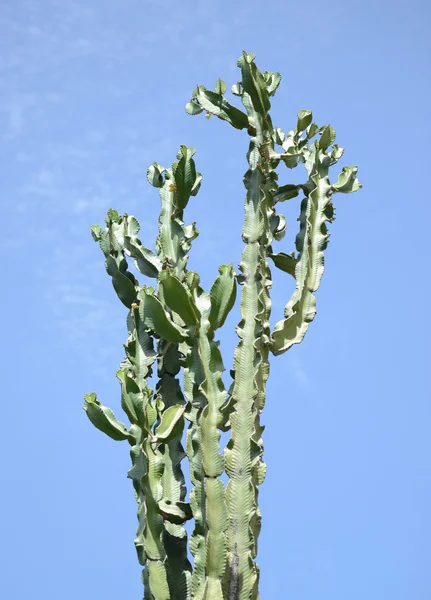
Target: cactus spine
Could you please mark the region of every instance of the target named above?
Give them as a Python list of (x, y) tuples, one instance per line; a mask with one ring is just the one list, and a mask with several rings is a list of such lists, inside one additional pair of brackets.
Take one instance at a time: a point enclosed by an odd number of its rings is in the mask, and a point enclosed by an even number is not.
[[(132, 480), (138, 505), (138, 527), (135, 543), (143, 574), (144, 600), (258, 600), (259, 570), (256, 560), (261, 518), (258, 503), (258, 488), (266, 474), (260, 418), (265, 403), (270, 354), (280, 355), (302, 340), (317, 311), (313, 293), (318, 289), (324, 268), (324, 252), (328, 243), (327, 223), (334, 221), (333, 193), (350, 193), (360, 188), (356, 167), (344, 167), (335, 184), (329, 181), (329, 169), (344, 153), (335, 143), (335, 133), (331, 126), (317, 127), (309, 110), (299, 111), (296, 128), (287, 134), (272, 125), (269, 102), (281, 80), (280, 73), (260, 72), (252, 54), (243, 53), (238, 61), (242, 79), (231, 88), (245, 106), (245, 113), (225, 100), (226, 84), (219, 78), (214, 92), (199, 84), (186, 107), (187, 113), (212, 115), (249, 134), (248, 167), (243, 179), (246, 190), (243, 239), (245, 245), (237, 274), (232, 265), (223, 264), (209, 294), (201, 287), (198, 274), (187, 270), (188, 253), (198, 232), (194, 223), (187, 227), (182, 220), (189, 199), (198, 193), (202, 178), (195, 166), (193, 148), (182, 146), (169, 170), (154, 162), (146, 172), (149, 183), (160, 190), (161, 208), (155, 252), (144, 247), (138, 237), (139, 224), (135, 217), (108, 210), (105, 229), (92, 225), (92, 237), (99, 242), (105, 258), (105, 265), (119, 299), (128, 309), (126, 355), (117, 374), (121, 384), (121, 405), (131, 424), (128, 429), (94, 394), (86, 394), (84, 407), (91, 422), (114, 440), (129, 440), (132, 465), (128, 475)], [(223, 383), (224, 366), (215, 333), (222, 326), (235, 303), (237, 282), (241, 287), (240, 320), (236, 329), (239, 339), (235, 354), (229, 393)], [(295, 278), (296, 286), (282, 317), (271, 331), (270, 323), (272, 282), (269, 262)], [(295, 253), (273, 252), (273, 243), (282, 239), (287, 225), (284, 216), (276, 212), (276, 204), (302, 196)], [(277, 169), (281, 163), (290, 169), (304, 163), (308, 178), (304, 184), (279, 186)], [(139, 273), (156, 281), (156, 286), (140, 285), (127, 266), (130, 257)], [(186, 490), (182, 461), (187, 454), (190, 470), (190, 503), (185, 502)], [(232, 432), (223, 454), (220, 445), (220, 431)], [(154, 391), (147, 383), (156, 362), (158, 379)], [(191, 518), (195, 522), (188, 546), (184, 525)], [(185, 453), (182, 443), (185, 421), (189, 421)], [(225, 471), (229, 479), (226, 489), (220, 477)], [(193, 568), (187, 558), (188, 547), (193, 557)], [(183, 391), (178, 376), (183, 368)]]

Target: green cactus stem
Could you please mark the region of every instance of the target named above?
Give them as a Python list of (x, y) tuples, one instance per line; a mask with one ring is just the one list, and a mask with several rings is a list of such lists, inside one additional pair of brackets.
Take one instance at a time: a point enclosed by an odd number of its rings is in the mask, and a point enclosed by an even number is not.
[[(195, 90), (191, 103), (185, 108), (191, 113), (190, 105), (200, 106), (238, 128), (246, 128), (252, 137), (248, 154), (249, 168), (244, 177), (246, 193), (243, 239), (246, 244), (240, 265), (242, 290), (240, 310), (242, 318), (237, 328), (240, 339), (234, 358), (234, 380), (231, 389), (234, 411), (230, 418), (232, 434), (225, 451), (226, 461), (226, 471), (230, 479), (226, 491), (228, 518), (227, 542), (229, 567), (226, 573), (224, 585), (226, 597), (248, 599), (256, 594), (258, 582), (258, 567), (254, 562), (257, 552), (257, 538), (260, 527), (260, 514), (257, 501), (258, 495), (257, 486), (263, 481), (266, 469), (262, 460), (263, 446), (261, 436), (260, 413), (264, 406), (266, 384), (269, 374), (268, 356), (270, 341), (269, 319), (271, 307), (269, 292), (271, 277), (267, 257), (273, 235), (271, 224), (280, 222), (275, 216), (272, 193), (276, 179), (270, 157), (273, 148), (269, 95), (274, 93), (280, 79), (278, 74), (266, 73), (264, 77), (253, 63), (253, 55), (243, 54), (238, 62), (242, 73), (242, 82), (232, 90), (240, 96), (247, 113), (234, 112), (222, 97), (225, 86), (219, 86), (219, 93), (213, 93), (200, 86)], [(224, 107), (223, 111), (214, 107)]]

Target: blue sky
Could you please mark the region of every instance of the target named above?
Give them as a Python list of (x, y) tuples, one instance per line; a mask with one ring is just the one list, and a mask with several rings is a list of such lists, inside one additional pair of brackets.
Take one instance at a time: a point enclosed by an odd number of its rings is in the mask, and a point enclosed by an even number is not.
[[(6, 264), (3, 273), (1, 363), (3, 367), (0, 521), (1, 596), (10, 600), (141, 599), (140, 570), (133, 545), (136, 506), (126, 473), (129, 467), (128, 448), (96, 432), (82, 411), (83, 393), (94, 391), (121, 416), (117, 367), (123, 356), (126, 310), (116, 297), (103, 265), (103, 255), (88, 233), (91, 223), (102, 223), (108, 207), (134, 214), (141, 220), (143, 241), (154, 244), (159, 197), (145, 180), (146, 167), (154, 161), (170, 166), (181, 143), (197, 148), (196, 161), (205, 178), (200, 192), (186, 210), (186, 223), (196, 219), (201, 235), (194, 243), (189, 265), (200, 272), (206, 288), (215, 279), (219, 263), (240, 262), (247, 136), (216, 119), (188, 116), (183, 109), (197, 83), (212, 87), (219, 76), (231, 85), (240, 78), (235, 62), (243, 49), (256, 53), (259, 68), (282, 72), (283, 80), (273, 102), (273, 122), (287, 131), (294, 127), (299, 109), (312, 109), (318, 124), (332, 124), (345, 151), (344, 164), (358, 164), (363, 191), (336, 199), (337, 216), (326, 256), (326, 271), (317, 298), (319, 312), (302, 345), (273, 360), (265, 413), (265, 459), (270, 470), (260, 493), (263, 523), (259, 549), (262, 600), (427, 600), (431, 599), (430, 548), (431, 528), (431, 413), (429, 383), (429, 203), (426, 179), (430, 163), (429, 75), (431, 10), (428, 1), (299, 2), (132, 0), (3, 0), (0, 10), (0, 101), (3, 229), (0, 246)], [(286, 275), (274, 273), (273, 324), (278, 320), (292, 290)], [(221, 334), (225, 366), (231, 368), (238, 305)], [(278, 250), (292, 252), (298, 206), (292, 201), (286, 209), (290, 227)], [(302, 173), (284, 171), (283, 183), (298, 181)]]

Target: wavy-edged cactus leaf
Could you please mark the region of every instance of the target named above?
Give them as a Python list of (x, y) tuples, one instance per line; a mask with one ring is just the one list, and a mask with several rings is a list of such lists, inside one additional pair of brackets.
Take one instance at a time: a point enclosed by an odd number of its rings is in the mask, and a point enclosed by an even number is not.
[(269, 254), (269, 256), (273, 261), (276, 266), (281, 270), (295, 277), (295, 272), (297, 261), (295, 257), (291, 255), (288, 255), (282, 252), (275, 254)]
[(304, 185), (287, 184), (279, 187), (276, 194), (274, 196), (274, 202), (276, 203), (281, 202), (292, 199), (298, 196)]
[(128, 440), (128, 432), (126, 426), (118, 420), (112, 410), (99, 402), (95, 393), (85, 394), (84, 409), (89, 419), (95, 427), (116, 441)]
[(278, 145), (282, 145), (286, 137), (286, 135), (282, 129), (277, 127), (273, 129), (272, 138), (274, 143)]
[(236, 285), (235, 272), (232, 263), (228, 265), (221, 265), (219, 268), (219, 274), (211, 288), (210, 294), (211, 306), (209, 317), (209, 321), (213, 330), (222, 327), (228, 315), (235, 303), (236, 297)]
[(101, 227), (98, 225), (92, 225), (91, 228), (91, 233), (94, 240), (94, 241), (99, 242), (100, 242), (101, 236)]
[(107, 211), (107, 214), (105, 218), (105, 222), (109, 227), (109, 224), (114, 223), (120, 224), (122, 219), (120, 214), (115, 209), (111, 208)]
[(308, 110), (302, 110), (298, 112), (298, 118), (296, 130), (300, 133), (308, 128), (312, 121), (312, 111)]
[(350, 193), (356, 191), (362, 187), (362, 185), (359, 181), (357, 177), (357, 173), (358, 169), (357, 166), (353, 166), (349, 167), (345, 166), (340, 174), (336, 183), (332, 185), (333, 192)]
[[(203, 178), (202, 174), (199, 172), (197, 172), (195, 182), (190, 193), (191, 196), (196, 196), (200, 188)], [(197, 232), (197, 230), (195, 226), (194, 225), (194, 230)], [(196, 233), (196, 238), (198, 234), (199, 233)]]
[(334, 142), (336, 138), (336, 134), (334, 129), (330, 126), (329, 125), (322, 128), (321, 129), (321, 135), (319, 143), (319, 149), (324, 150), (324, 151)]
[(242, 75), (242, 85), (245, 91), (250, 97), (255, 110), (261, 115), (266, 115), (270, 108), (269, 98), (265, 80), (262, 74), (258, 69), (254, 62), (254, 54), (248, 54), (244, 51), (238, 61), (238, 65), (241, 69)]
[[(122, 257), (121, 256), (124, 246), (123, 231), (120, 230), (124, 229), (116, 226), (114, 231), (113, 227), (109, 228), (108, 227), (101, 231), (99, 244), (102, 251), (105, 256), (106, 257), (110, 256), (112, 251), (115, 257), (120, 261)], [(117, 235), (120, 231), (120, 236)]]
[(281, 158), (285, 165), (290, 169), (292, 169), (298, 166), (298, 165), (302, 160), (302, 153), (299, 151), (295, 151), (295, 149), (291, 148), (289, 148), (285, 154), (281, 155)]
[(147, 179), (150, 184), (155, 187), (161, 187), (164, 181), (163, 174), (165, 170), (163, 166), (155, 162), (147, 168)]
[(134, 260), (137, 269), (144, 275), (151, 278), (157, 278), (159, 273), (162, 269), (162, 263), (158, 257), (150, 250), (144, 247), (136, 236), (131, 237), (126, 235), (125, 238), (125, 247), (127, 252)]
[(203, 112), (203, 108), (196, 103), (197, 102), (190, 101), (185, 105), (185, 109), (188, 114), (191, 115), (195, 115), (199, 114)]
[(179, 343), (185, 340), (187, 336), (185, 331), (174, 323), (157, 297), (153, 295), (149, 288), (145, 288), (139, 292), (138, 297), (140, 301), (139, 308), (139, 314), (144, 326), (148, 329), (153, 331), (168, 341), (174, 343)]
[(307, 128), (306, 133), (307, 131), (307, 139), (310, 140), (316, 135), (319, 130), (319, 126), (315, 123), (313, 123)]
[(220, 95), (223, 95), (226, 91), (226, 86), (225, 82), (221, 79), (219, 78), (216, 83), (215, 90), (216, 93)]
[(184, 424), (183, 418), (185, 407), (181, 405), (175, 405), (168, 408), (163, 412), (160, 424), (156, 427), (153, 439), (154, 442), (161, 442), (159, 441), (167, 442), (178, 436), (179, 432), (182, 431)]
[(243, 92), (241, 82), (237, 82), (237, 83), (232, 85), (231, 88), (231, 92), (232, 94), (237, 96), (241, 96)]
[(114, 210), (110, 208), (105, 219), (107, 226), (103, 231), (96, 226), (92, 226), (92, 233), (93, 239), (97, 239), (105, 256), (105, 266), (108, 273), (112, 279), (113, 286), (122, 302), (129, 308), (136, 297), (136, 292), (135, 287), (138, 283), (132, 273), (127, 270), (127, 262), (123, 255), (124, 249), (124, 227), (123, 218)]
[(285, 236), (287, 225), (286, 218), (281, 214), (276, 214), (274, 210), (269, 221), (270, 228), (273, 238), (277, 241), (281, 240)]
[(344, 151), (344, 148), (339, 147), (336, 143), (332, 144), (331, 161), (331, 165), (335, 164), (343, 155)]
[(211, 91), (204, 88), (204, 86), (199, 86), (197, 89), (197, 94), (196, 99), (201, 107), (205, 110), (221, 119), (230, 123), (234, 128), (241, 129), (248, 129), (249, 125), (247, 115), (239, 109), (235, 107), (225, 100), (222, 95)]
[(192, 296), (186, 287), (182, 284), (180, 280), (167, 270), (165, 270), (160, 273), (159, 282), (163, 292), (163, 297), (166, 304), (170, 309), (179, 315), (186, 325), (193, 326), (199, 322), (200, 315)]
[(192, 157), (196, 153), (193, 148), (181, 145), (178, 155), (179, 161), (174, 170), (176, 193), (176, 207), (182, 211), (186, 207), (196, 182), (197, 174), (194, 161)]
[(130, 308), (136, 298), (137, 292), (134, 283), (123, 273), (119, 270), (116, 261), (112, 256), (108, 256), (105, 261), (107, 273), (111, 276), (113, 286), (121, 302), (128, 308)]
[(274, 72), (264, 71), (263, 75), (266, 84), (267, 90), (269, 96), (273, 96), (278, 88), (281, 81), (281, 74), (278, 72), (272, 73)]
[[(119, 369), (116, 374), (121, 383), (122, 391), (122, 407), (132, 423), (139, 425), (142, 429), (149, 429), (149, 424), (146, 417), (146, 409), (149, 399), (147, 393), (141, 390), (135, 380), (123, 369)], [(153, 391), (149, 390), (150, 394)]]

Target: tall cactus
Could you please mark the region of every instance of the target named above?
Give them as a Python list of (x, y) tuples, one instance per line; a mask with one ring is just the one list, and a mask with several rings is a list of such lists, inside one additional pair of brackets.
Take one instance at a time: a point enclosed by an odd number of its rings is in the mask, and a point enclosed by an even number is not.
[[(119, 299), (128, 309), (126, 355), (117, 374), (121, 384), (121, 405), (131, 424), (129, 428), (117, 420), (113, 412), (99, 402), (95, 393), (85, 395), (84, 407), (91, 422), (114, 440), (129, 440), (132, 466), (128, 474), (133, 482), (138, 508), (138, 527), (135, 545), (143, 569), (144, 600), (258, 600), (259, 568), (255, 561), (261, 522), (257, 491), (266, 474), (260, 418), (265, 403), (270, 353), (277, 356), (302, 340), (317, 311), (314, 293), (320, 285), (329, 235), (327, 225), (334, 220), (333, 193), (350, 193), (360, 188), (356, 167), (343, 167), (336, 184), (329, 181), (329, 169), (344, 153), (335, 143), (335, 131), (329, 126), (317, 127), (309, 110), (299, 111), (296, 128), (287, 134), (272, 125), (270, 98), (275, 94), (281, 79), (280, 73), (258, 71), (253, 54), (242, 53), (238, 61), (242, 80), (230, 88), (241, 99), (245, 112), (225, 100), (226, 84), (219, 78), (213, 92), (199, 84), (185, 110), (192, 115), (206, 112), (207, 119), (212, 115), (249, 134), (248, 167), (243, 179), (246, 190), (243, 236), (244, 246), (238, 274), (231, 265), (222, 265), (209, 293), (202, 288), (198, 274), (186, 269), (191, 242), (198, 234), (195, 224), (185, 226), (182, 215), (191, 197), (197, 194), (203, 177), (195, 168), (194, 149), (183, 145), (169, 170), (154, 162), (147, 171), (148, 183), (160, 189), (161, 208), (155, 252), (144, 247), (138, 237), (139, 224), (135, 217), (108, 210), (105, 229), (92, 225), (92, 237), (99, 242), (105, 258), (105, 265)], [(236, 331), (240, 340), (235, 351), (228, 393), (223, 380), (224, 367), (218, 341), (213, 338), (235, 303), (237, 284), (241, 285), (240, 318)], [(296, 287), (285, 308), (284, 317), (270, 330), (272, 277), (269, 262), (296, 279)], [(287, 225), (284, 216), (276, 212), (276, 204), (301, 197), (296, 253), (273, 252), (273, 243), (282, 239)], [(289, 169), (304, 163), (307, 174), (305, 183), (278, 185), (278, 167), (283, 164)], [(128, 267), (127, 259), (131, 257), (138, 272), (155, 281), (155, 285), (140, 285)], [(186, 485), (181, 461), (187, 456), (190, 469), (190, 503), (186, 503)], [(154, 390), (147, 385), (156, 361), (158, 380)], [(188, 546), (184, 523), (191, 518), (195, 522)], [(220, 446), (220, 431), (230, 431), (230, 438), (223, 452)], [(185, 453), (182, 439), (185, 420), (189, 422)], [(221, 478), (225, 471), (229, 480), (226, 489)], [(183, 391), (178, 376), (183, 368)], [(189, 563), (188, 548), (193, 556), (193, 566)]]

